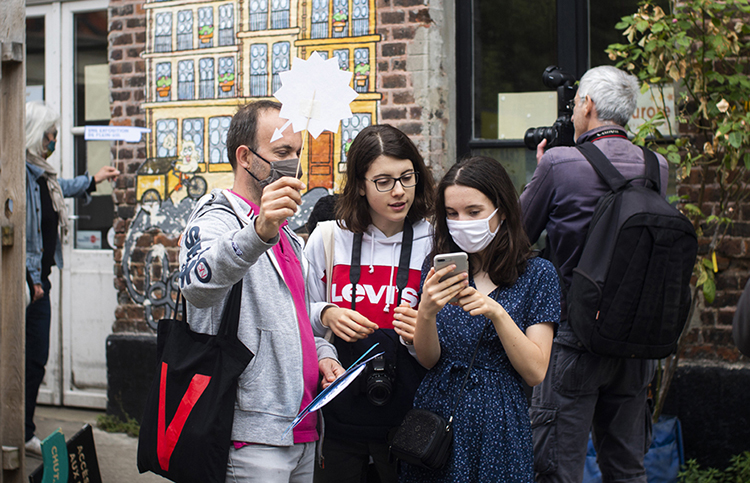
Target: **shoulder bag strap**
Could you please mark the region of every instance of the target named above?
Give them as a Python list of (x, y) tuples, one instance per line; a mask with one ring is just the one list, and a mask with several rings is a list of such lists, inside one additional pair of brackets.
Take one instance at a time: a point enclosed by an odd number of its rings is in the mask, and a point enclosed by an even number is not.
[[(217, 335), (223, 339), (228, 340), (238, 340), (239, 317), (241, 305), (243, 282), (244, 275), (232, 288), (230, 292), (223, 310), (219, 329)], [(234, 213), (240, 226), (240, 229), (244, 228), (242, 220)]]
[(641, 148), (644, 154), (644, 160), (646, 167), (646, 179), (651, 182), (653, 188), (657, 193), (661, 193), (661, 179), (658, 159), (657, 158), (654, 152), (642, 146)]
[(239, 323), (239, 317), (241, 305), (243, 280), (241, 278), (232, 288), (230, 292), (225, 306), (222, 312), (221, 323), (217, 335), (224, 339), (231, 340), (237, 339), (237, 335)]
[(335, 232), (336, 222), (332, 220), (319, 222), (316, 228), (321, 230), (326, 264), (325, 268), (326, 272), (326, 301), (330, 303), (331, 299), (332, 273), (334, 262)]
[(604, 154), (592, 142), (586, 142), (575, 147), (581, 152), (604, 182), (609, 186), (611, 190), (616, 192), (623, 188), (628, 182), (616, 168), (612, 164)]
[[(325, 268), (326, 272), (326, 302), (331, 304), (332, 278), (332, 272), (334, 264), (334, 256), (336, 220), (329, 220), (318, 223), (316, 229), (322, 230), (322, 238), (324, 246), (324, 253), (326, 264)], [(331, 329), (327, 328), (324, 338), (329, 342), (333, 342), (333, 333)]]
[(488, 326), (493, 322), (489, 319), (486, 325), (485, 325), (480, 333), (476, 346), (469, 365), (460, 388), (457, 395), (452, 408), (451, 414), (447, 423), (447, 429), (450, 430), (457, 406), (469, 377), (470, 372), (472, 368), (477, 354), (479, 349), (480, 344), (483, 338), (483, 335)]

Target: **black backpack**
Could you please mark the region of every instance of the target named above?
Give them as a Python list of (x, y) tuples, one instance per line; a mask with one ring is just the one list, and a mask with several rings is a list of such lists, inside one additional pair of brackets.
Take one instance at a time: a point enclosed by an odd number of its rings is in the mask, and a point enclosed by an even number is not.
[(652, 359), (663, 358), (674, 352), (688, 315), (691, 298), (689, 284), (697, 252), (697, 237), (691, 222), (660, 195), (659, 162), (653, 152), (643, 148), (646, 171), (647, 186), (638, 186), (625, 179), (593, 143), (587, 142), (577, 147), (611, 190), (600, 199), (596, 207), (578, 265), (574, 270), (567, 298), (568, 321), (584, 347), (594, 354), (611, 357)]

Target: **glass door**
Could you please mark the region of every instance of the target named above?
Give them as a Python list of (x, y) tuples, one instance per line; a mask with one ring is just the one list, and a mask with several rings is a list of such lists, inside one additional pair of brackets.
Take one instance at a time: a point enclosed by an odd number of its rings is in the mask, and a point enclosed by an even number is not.
[[(105, 182), (98, 185), (89, 204), (67, 198), (70, 232), (62, 239), (64, 266), (52, 270), (50, 351), (45, 380), (37, 400), (44, 404), (106, 408), (106, 338), (111, 332), (117, 300), (114, 285), (114, 258), (110, 239), (114, 212), (111, 183)], [(86, 0), (82, 1), (51, 2), (27, 7), (27, 100), (40, 100), (59, 114), (58, 147), (48, 161), (58, 170), (60, 178), (72, 178), (87, 172), (92, 175), (111, 161), (110, 142), (87, 142), (82, 138), (85, 124), (109, 124), (109, 70), (107, 58), (108, 0)]]

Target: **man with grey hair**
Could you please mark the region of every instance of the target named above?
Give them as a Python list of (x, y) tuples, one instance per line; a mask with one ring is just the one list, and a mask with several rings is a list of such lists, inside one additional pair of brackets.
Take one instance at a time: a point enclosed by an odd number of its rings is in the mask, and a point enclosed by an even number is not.
[[(546, 379), (534, 389), (530, 412), (532, 422), (537, 482), (582, 482), (589, 433), (591, 432), (604, 482), (647, 482), (642, 460), (651, 440), (651, 417), (647, 402), (647, 388), (654, 375), (654, 360), (609, 358), (595, 355), (585, 350), (568, 323), (566, 305), (563, 299), (562, 320), (554, 342)], [(538, 167), (521, 196), (525, 227), (531, 241), (537, 240), (546, 228), (548, 249), (559, 268), (566, 291), (570, 286), (573, 270), (579, 262), (590, 222), (598, 201), (610, 189), (576, 147), (555, 147), (544, 153), (544, 140), (537, 149)], [(574, 102), (573, 117), (576, 143), (593, 142), (627, 180), (645, 175), (643, 151), (628, 140), (624, 126), (633, 115), (639, 90), (638, 80), (633, 76), (611, 66), (601, 66), (588, 70), (581, 80)], [(662, 196), (666, 192), (668, 169), (666, 160), (657, 154), (660, 167)]]

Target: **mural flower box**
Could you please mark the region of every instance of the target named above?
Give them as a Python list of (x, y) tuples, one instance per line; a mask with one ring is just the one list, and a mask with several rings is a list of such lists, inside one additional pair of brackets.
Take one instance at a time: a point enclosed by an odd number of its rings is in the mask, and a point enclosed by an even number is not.
[(202, 43), (208, 43), (212, 39), (213, 35), (214, 27), (211, 25), (205, 25), (200, 28), (199, 33), (199, 38)]
[(163, 76), (158, 78), (156, 85), (156, 89), (159, 97), (167, 97), (170, 92), (172, 80), (171, 77)]
[(370, 68), (369, 64), (365, 63), (360, 63), (355, 66), (354, 73), (355, 84), (358, 86), (365, 86), (370, 72)]
[(220, 75), (218, 81), (219, 79), (219, 86), (223, 92), (229, 92), (232, 88), (234, 84), (235, 74), (233, 73), (225, 73), (227, 74)]
[(334, 31), (339, 33), (343, 31), (346, 25), (346, 22), (348, 18), (347, 14), (343, 10), (339, 10), (333, 14), (333, 27)]

